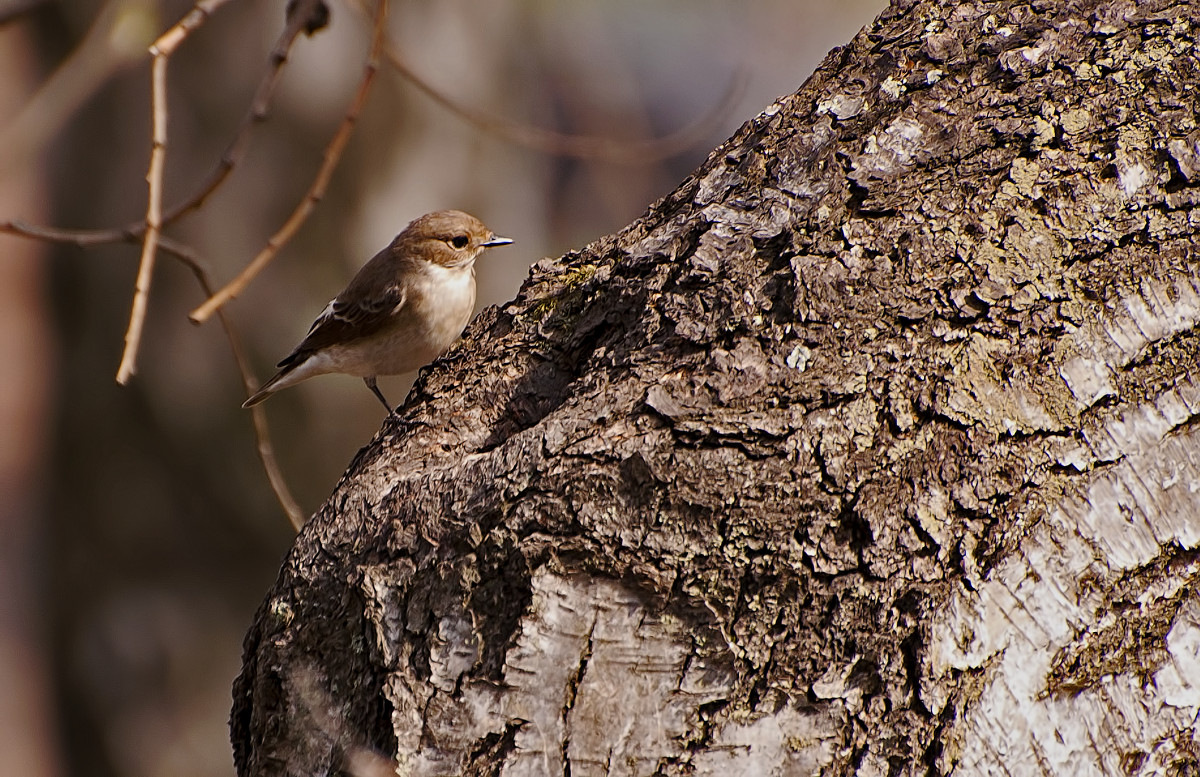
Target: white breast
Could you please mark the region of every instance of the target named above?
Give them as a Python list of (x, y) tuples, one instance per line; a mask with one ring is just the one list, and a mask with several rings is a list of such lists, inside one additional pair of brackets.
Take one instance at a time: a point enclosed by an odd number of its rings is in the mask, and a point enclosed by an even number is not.
[(457, 267), (445, 267), (434, 264), (429, 265), (418, 296), (422, 319), (426, 322), (426, 338), (431, 346), (436, 346), (439, 355), (457, 339), (469, 321), (474, 310), (476, 295), (476, 289), (474, 265), (470, 264)]
[(362, 376), (403, 374), (417, 370), (437, 358), (459, 337), (473, 313), (476, 293), (473, 265), (448, 268), (428, 263), (410, 282), (404, 305), (397, 313), (394, 323), (378, 337), (343, 348), (331, 349), (330, 357), (337, 362), (336, 371)]

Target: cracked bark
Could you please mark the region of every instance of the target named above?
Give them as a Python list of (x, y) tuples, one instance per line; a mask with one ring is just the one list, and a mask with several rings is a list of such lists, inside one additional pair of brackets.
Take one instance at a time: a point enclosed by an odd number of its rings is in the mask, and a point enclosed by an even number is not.
[(514, 303), (481, 313), (460, 345), (419, 380), (399, 419), (389, 419), (300, 536), (248, 634), (231, 723), (239, 774), (325, 774), (362, 748), (394, 758), (401, 774), (817, 774), (1166, 773), (1194, 768), (1200, 691), (1200, 518), (1197, 239), (1200, 168), (1198, 6), (1164, 2), (1002, 2), (900, 2), (826, 61), (803, 87), (745, 125), (676, 190), (622, 232), (535, 268)]

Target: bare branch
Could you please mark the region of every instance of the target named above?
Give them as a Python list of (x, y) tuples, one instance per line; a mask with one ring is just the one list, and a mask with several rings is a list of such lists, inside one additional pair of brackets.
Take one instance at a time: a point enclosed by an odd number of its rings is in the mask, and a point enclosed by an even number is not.
[[(251, 409), (257, 452), (273, 492), (293, 528), (298, 532), (306, 521), (306, 515), (290, 492), (276, 457), (264, 408), (259, 406)], [(252, 393), (258, 386), (253, 370), (234, 327), (224, 311), (218, 311), (217, 315), (225, 334), (242, 380), (243, 386), (247, 393)], [(174, 256), (191, 269), (206, 297), (211, 297), (214, 290), (206, 265), (188, 248), (166, 237), (160, 237), (160, 248)]]
[[(299, 532), (307, 520), (307, 516), (291, 494), (288, 488), (274, 451), (264, 406), (259, 405), (250, 409), (256, 438), (256, 449), (273, 492), (294, 530)], [(257, 390), (258, 385), (253, 376), (249, 362), (236, 339), (225, 314), (222, 310), (218, 316), (224, 326), (240, 370), (247, 393)]]
[[(150, 190), (142, 252), (129, 325), (125, 340), (125, 347), (117, 377), (118, 383), (126, 384), (135, 371), (136, 359), (144, 324), (156, 252), (162, 225), (162, 173), (165, 160), (167, 111), (166, 102), (166, 69), (168, 59), (189, 34), (200, 26), (213, 11), (229, 0), (199, 0), (190, 12), (158, 39), (150, 48), (154, 61), (152, 68), (153, 137), (150, 170), (147, 177)], [(290, 9), (284, 35), (273, 51), (273, 66), (261, 84), (250, 112), (215, 172), (197, 195), (174, 210), (172, 216), (176, 218), (197, 207), (218, 187), (232, 168), (230, 159), (243, 152), (249, 137), (249, 129), (260, 114), (264, 99), (272, 93), (288, 49), (302, 28), (311, 32), (320, 27), (310, 24), (312, 6), (322, 5), (322, 0), (311, 0), (299, 9)], [(321, 181), (322, 191), (329, 178), (325, 174), (325, 180)], [(337, 148), (339, 157), (345, 140)]]
[[(289, 14), (286, 27), (270, 56), (272, 65), (260, 84), (250, 110), (218, 166), (205, 184), (188, 200), (174, 207), (165, 217), (162, 213), (162, 179), (166, 146), (166, 68), (169, 55), (226, 0), (203, 0), (151, 46), (153, 127), (151, 160), (147, 178), (150, 192), (145, 220), (118, 230), (68, 230), (32, 225), (17, 220), (0, 223), (0, 231), (23, 237), (82, 247), (142, 239), (143, 245), (124, 355), (118, 373), (118, 381), (125, 384), (132, 375), (143, 328), (156, 254), (159, 247), (192, 269), (206, 297), (213, 296), (213, 286), (207, 269), (191, 250), (160, 234), (162, 226), (201, 206), (207, 197), (219, 187), (245, 151), (253, 126), (264, 118), (288, 52), (300, 31), (315, 32), (308, 13)], [(252, 414), (257, 450), (272, 489), (294, 529), (298, 531), (305, 521), (305, 514), (290, 493), (276, 458), (265, 413), (258, 407)], [(221, 313), (220, 319), (246, 391), (253, 391), (258, 385), (231, 322)]]
[(365, 103), (377, 70), (384, 39), (384, 28), (387, 11), (387, 0), (379, 0), (374, 20), (371, 49), (357, 93), (340, 126), (324, 153), (322, 166), (304, 198), (283, 226), (268, 240), (267, 244), (239, 274), (216, 294), (190, 314), (191, 320), (197, 324), (204, 323), (218, 309), (234, 298), (269, 264), (305, 221), (322, 197)]
[[(300, 31), (314, 32), (309, 13), (289, 13), (287, 25), (271, 54), (271, 68), (260, 83), (250, 110), (216, 169), (194, 195), (162, 216), (162, 179), (167, 147), (167, 63), (174, 50), (218, 8), (229, 0), (202, 0), (150, 47), (153, 58), (151, 69), (152, 141), (148, 174), (149, 196), (145, 219), (123, 229), (75, 230), (49, 228), (17, 221), (0, 222), (2, 233), (83, 248), (121, 241), (143, 241), (131, 315), (117, 380), (123, 385), (132, 377), (144, 326), (157, 249), (168, 253), (192, 270), (207, 298), (214, 294), (208, 270), (190, 249), (161, 234), (163, 225), (199, 208), (224, 180), (244, 153), (254, 125), (263, 120), (288, 53)], [(291, 494), (277, 460), (264, 410), (258, 407), (251, 412), (258, 455), (275, 496), (296, 532), (305, 524), (305, 514)], [(256, 390), (257, 381), (231, 321), (221, 312), (217, 312), (246, 391)]]

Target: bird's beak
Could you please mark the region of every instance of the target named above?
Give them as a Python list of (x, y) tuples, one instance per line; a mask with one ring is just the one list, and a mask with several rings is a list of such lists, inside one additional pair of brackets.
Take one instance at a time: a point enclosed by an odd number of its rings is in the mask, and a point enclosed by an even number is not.
[(512, 239), (498, 236), (494, 236), (487, 241), (482, 243), (482, 247), (493, 247), (511, 244), (514, 242)]

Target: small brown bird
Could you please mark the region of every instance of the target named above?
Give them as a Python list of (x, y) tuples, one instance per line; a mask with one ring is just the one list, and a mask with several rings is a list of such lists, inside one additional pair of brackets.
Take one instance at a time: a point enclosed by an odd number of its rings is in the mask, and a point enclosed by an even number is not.
[(483, 249), (513, 243), (511, 239), (497, 236), (474, 216), (450, 209), (427, 214), (411, 222), (387, 247), (374, 256), (316, 319), (303, 341), (277, 365), (281, 370), (243, 403), (244, 409), (256, 405), (275, 392), (320, 374), (341, 373), (360, 377), (391, 413), (391, 407), (376, 385), (376, 376), (412, 372), (441, 355), (460, 335), (473, 314), (476, 295), (474, 262)]

